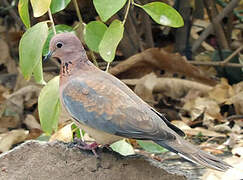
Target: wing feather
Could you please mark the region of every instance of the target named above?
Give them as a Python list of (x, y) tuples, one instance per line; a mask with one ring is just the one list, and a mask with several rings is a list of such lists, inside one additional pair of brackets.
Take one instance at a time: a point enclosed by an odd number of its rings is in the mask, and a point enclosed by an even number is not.
[(70, 114), (77, 120), (93, 128), (101, 130), (112, 134), (129, 138), (139, 139), (164, 140), (175, 139), (175, 137), (166, 124), (161, 120), (159, 116), (155, 113), (144, 103), (139, 104), (115, 85), (110, 80), (95, 76), (96, 77), (89, 76), (88, 78), (82, 77), (78, 77), (71, 80), (65, 87), (62, 92), (62, 100), (65, 107)]

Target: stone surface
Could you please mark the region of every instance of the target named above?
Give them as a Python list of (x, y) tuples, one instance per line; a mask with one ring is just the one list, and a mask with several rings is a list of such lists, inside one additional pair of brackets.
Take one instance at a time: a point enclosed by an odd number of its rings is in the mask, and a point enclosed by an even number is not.
[(151, 163), (143, 158), (141, 157), (131, 157), (123, 158), (116, 154), (104, 152), (103, 150), (99, 150), (100, 159), (95, 158), (93, 154), (86, 151), (81, 151), (75, 148), (70, 148), (65, 144), (58, 142), (49, 143), (36, 141), (29, 141), (24, 143), (10, 151), (1, 155), (0, 158), (0, 180), (24, 180), (28, 179), (49, 180), (65, 180), (69, 179), (74, 180), (78, 179), (93, 180), (134, 180), (180, 180), (187, 179), (183, 176), (177, 175), (169, 173), (159, 167), (155, 167), (157, 163)]

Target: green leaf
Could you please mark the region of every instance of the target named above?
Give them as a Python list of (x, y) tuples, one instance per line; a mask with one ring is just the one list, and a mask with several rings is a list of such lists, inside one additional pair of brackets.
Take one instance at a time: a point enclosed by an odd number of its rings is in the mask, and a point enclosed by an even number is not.
[(48, 136), (45, 134), (41, 134), (40, 136), (36, 138), (36, 140), (41, 141), (48, 142), (50, 138), (50, 136)]
[(50, 9), (52, 13), (53, 14), (58, 12), (66, 8), (66, 6), (72, 1), (70, 0), (52, 0), (51, 2)]
[(127, 143), (125, 139), (118, 141), (110, 145), (110, 146), (112, 149), (113, 150), (124, 156), (133, 155), (135, 154), (133, 147), (128, 143)]
[(19, 47), (19, 51), (20, 67), (22, 73), (25, 78), (25, 79), (29, 80), (35, 68), (38, 64), (40, 61), (42, 57), (42, 50), (48, 34), (48, 27), (46, 22), (40, 22), (27, 30), (22, 37), (20, 41)]
[(96, 10), (100, 17), (103, 22), (105, 22), (112, 16), (122, 8), (125, 4), (127, 0), (115, 0), (117, 1), (111, 0), (93, 0), (94, 5)]
[(33, 10), (34, 17), (39, 17), (45, 14), (48, 10), (50, 6), (51, 2), (51, 0), (30, 0)]
[(37, 64), (33, 70), (33, 75), (36, 82), (40, 84), (45, 85), (46, 83), (44, 80), (43, 75), (42, 62), (41, 58), (38, 64)]
[(114, 20), (110, 25), (106, 31), (100, 43), (99, 48), (99, 52), (102, 58), (106, 61), (110, 63), (111, 62), (114, 60), (116, 49), (123, 36), (124, 28), (124, 27), (121, 21), (117, 20)]
[(82, 131), (78, 128), (80, 127), (77, 127), (77, 125), (73, 123), (71, 126), (73, 132), (74, 129), (76, 131), (74, 131), (77, 138), (80, 139), (81, 139), (81, 135), (80, 131)]
[[(48, 32), (48, 36), (43, 49), (43, 56), (46, 56), (48, 54), (49, 48), (49, 44), (51, 39), (54, 35), (53, 28), (50, 28)], [(57, 34), (65, 32), (74, 32), (73, 28), (70, 26), (62, 24), (58, 25), (55, 26), (56, 32)]]
[(27, 28), (31, 27), (30, 26), (29, 10), (28, 8), (29, 0), (19, 0), (18, 7), (18, 11), (21, 19), (26, 27)]
[(153, 3), (149, 3), (142, 6), (138, 6), (140, 7), (146, 11), (152, 18), (153, 20), (159, 24), (172, 27), (180, 27), (184, 25), (184, 22), (182, 17), (181, 16), (175, 9), (168, 5), (164, 3), (160, 2), (151, 2)]
[(98, 48), (101, 41), (103, 37), (106, 30), (107, 30), (107, 26), (103, 23), (99, 21), (91, 21), (85, 26), (84, 35), (84, 39), (88, 47), (93, 51), (98, 52), (99, 50)]
[(59, 97), (59, 76), (57, 76), (55, 77), (47, 83), (41, 91), (38, 100), (38, 109), (40, 120), (41, 125), (42, 129), (47, 135), (51, 135), (52, 132), (57, 130), (58, 120), (60, 112), (61, 107)]
[(167, 152), (168, 150), (152, 142), (147, 141), (137, 140), (138, 144), (146, 151), (152, 153), (160, 153)]

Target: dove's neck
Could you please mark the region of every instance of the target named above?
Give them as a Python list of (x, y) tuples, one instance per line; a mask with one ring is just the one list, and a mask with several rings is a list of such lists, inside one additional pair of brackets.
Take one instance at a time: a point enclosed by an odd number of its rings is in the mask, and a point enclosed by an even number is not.
[(73, 76), (82, 76), (82, 74), (88, 71), (91, 71), (95, 69), (96, 68), (88, 59), (86, 55), (87, 54), (79, 54), (79, 56), (74, 57), (74, 55), (70, 61), (70, 57), (67, 57), (67, 59), (62, 59), (61, 62), (62, 62), (61, 65), (60, 74), (61, 82), (64, 83), (70, 78)]

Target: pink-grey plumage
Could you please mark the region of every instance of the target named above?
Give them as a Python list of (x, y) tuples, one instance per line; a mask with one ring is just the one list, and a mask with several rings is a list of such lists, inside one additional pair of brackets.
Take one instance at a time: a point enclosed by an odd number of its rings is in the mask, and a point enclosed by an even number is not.
[(120, 80), (106, 72), (100, 70), (91, 63), (88, 59), (85, 51), (79, 39), (73, 33), (63, 33), (54, 36), (50, 43), (50, 51), (52, 56), (61, 60), (60, 81), (60, 97), (62, 104), (77, 124), (92, 136), (101, 144), (108, 144), (116, 141), (122, 138), (128, 138), (146, 140), (151, 140), (173, 152), (177, 153), (184, 158), (198, 164), (221, 171), (224, 171), (232, 167), (218, 158), (199, 149), (195, 146), (183, 139), (184, 133), (180, 129), (173, 125), (161, 114), (148, 105)]

